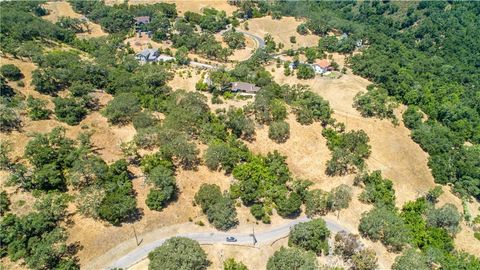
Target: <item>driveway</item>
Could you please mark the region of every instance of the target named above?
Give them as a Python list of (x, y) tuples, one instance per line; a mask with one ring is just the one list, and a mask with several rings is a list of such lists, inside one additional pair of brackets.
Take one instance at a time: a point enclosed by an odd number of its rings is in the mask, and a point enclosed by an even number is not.
[[(191, 233), (172, 235), (171, 237), (158, 239), (148, 244), (139, 246), (127, 254), (113, 262), (106, 269), (121, 268), (126, 269), (130, 267), (145, 258), (152, 251), (157, 247), (161, 245), (168, 239), (175, 236), (182, 237), (186, 237), (197, 241), (201, 244), (213, 244), (236, 245), (244, 245), (267, 244), (287, 236), (292, 228), (297, 224), (311, 220), (306, 217), (301, 217), (279, 226), (270, 230), (258, 232), (255, 233), (255, 238), (253, 237), (252, 232), (236, 233), (230, 233), (214, 231), (210, 232)], [(332, 220), (325, 220), (327, 226), (333, 234), (343, 230), (349, 232), (346, 228)], [(236, 238), (238, 242), (226, 242), (226, 236), (232, 236)], [(254, 242), (256, 238), (256, 244)]]

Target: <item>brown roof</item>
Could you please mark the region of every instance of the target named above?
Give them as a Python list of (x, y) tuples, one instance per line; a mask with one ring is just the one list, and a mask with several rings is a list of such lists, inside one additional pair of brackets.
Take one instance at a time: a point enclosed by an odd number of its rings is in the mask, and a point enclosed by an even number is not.
[(330, 62), (326, 59), (323, 59), (316, 61), (316, 64), (322, 68), (326, 68), (330, 67)]
[(255, 93), (259, 91), (260, 89), (260, 87), (258, 87), (253, 84), (242, 82), (233, 82), (231, 88), (232, 91), (238, 91), (250, 93)]

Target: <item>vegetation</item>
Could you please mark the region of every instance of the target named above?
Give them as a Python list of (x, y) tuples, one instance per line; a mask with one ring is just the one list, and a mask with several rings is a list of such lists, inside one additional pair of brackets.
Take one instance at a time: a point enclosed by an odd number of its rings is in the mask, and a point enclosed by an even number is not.
[(290, 126), (287, 122), (283, 121), (275, 121), (277, 122), (272, 122), (269, 127), (269, 131), (268, 134), (269, 138), (273, 140), (278, 143), (282, 143), (287, 141), (290, 136)]
[(330, 235), (330, 231), (328, 229), (324, 220), (320, 218), (314, 220), (298, 224), (294, 226), (289, 235), (289, 246), (294, 246), (302, 248), (308, 251), (312, 251), (319, 255), (324, 254), (328, 254), (329, 247), (328, 244), (328, 239)]
[(202, 210), (207, 216), (209, 221), (213, 224), (215, 228), (222, 230), (227, 230), (235, 226), (238, 222), (236, 216), (237, 215), (233, 200), (229, 198), (229, 194), (222, 195), (220, 188), (216, 185), (202, 184), (199, 190), (195, 196), (195, 203), (201, 206)]
[(20, 69), (16, 66), (12, 64), (5, 64), (7, 65), (2, 65), (0, 68), (0, 74), (9, 80), (16, 81), (17, 81), (23, 78), (23, 74), (22, 74)]
[(173, 169), (173, 165), (171, 162), (163, 160), (153, 161), (158, 164), (151, 169), (148, 169), (147, 176), (147, 181), (153, 184), (154, 188), (152, 188), (147, 196), (146, 204), (150, 209), (159, 211), (170, 201), (174, 199), (177, 188)]
[(318, 268), (318, 267), (315, 255), (313, 252), (304, 251), (300, 249), (296, 248), (286, 248), (282, 247), (275, 252), (273, 256), (268, 259), (266, 270), (298, 269), (313, 270)]
[(242, 262), (238, 262), (233, 258), (229, 258), (223, 262), (223, 269), (226, 270), (248, 270), (248, 269)]
[(361, 175), (358, 175), (355, 180), (356, 183), (361, 182), (365, 187), (364, 191), (360, 195), (359, 199), (363, 202), (367, 203), (371, 203), (378, 207), (386, 207), (392, 209), (395, 207), (395, 192), (393, 188), (393, 182), (388, 179), (383, 179), (380, 171), (373, 171), (370, 175), (366, 173)]
[(115, 124), (125, 124), (131, 121), (133, 116), (141, 110), (140, 104), (138, 100), (135, 95), (128, 93), (123, 93), (125, 94), (120, 94), (113, 99), (108, 105), (105, 109), (104, 114), (107, 118), (110, 123)]
[(206, 269), (209, 264), (205, 251), (200, 246), (197, 242), (188, 238), (178, 237), (174, 237), (169, 239), (159, 247), (149, 253), (148, 257), (150, 261), (148, 268), (152, 270), (155, 269), (175, 270), (182, 269), (190, 269), (199, 270)]
[(367, 89), (368, 91), (365, 93), (361, 92), (356, 95), (354, 99), (354, 107), (361, 112), (362, 116), (367, 117), (377, 117), (381, 119), (387, 118), (392, 120), (393, 124), (398, 122), (393, 112), (394, 108), (398, 106), (392, 98), (388, 96), (388, 92), (384, 89), (370, 85)]
[(233, 30), (228, 30), (230, 31), (226, 31), (223, 35), (223, 41), (232, 49), (241, 49), (245, 48), (246, 44), (245, 43), (245, 39), (244, 34), (237, 32)]
[(311, 66), (305, 64), (301, 64), (298, 66), (297, 77), (299, 79), (310, 79), (315, 77), (315, 72)]
[(38, 120), (43, 120), (48, 119), (51, 113), (51, 111), (47, 109), (46, 110), (47, 101), (39, 99), (36, 99), (31, 96), (30, 95), (27, 99), (28, 114), (31, 119), (35, 121)]

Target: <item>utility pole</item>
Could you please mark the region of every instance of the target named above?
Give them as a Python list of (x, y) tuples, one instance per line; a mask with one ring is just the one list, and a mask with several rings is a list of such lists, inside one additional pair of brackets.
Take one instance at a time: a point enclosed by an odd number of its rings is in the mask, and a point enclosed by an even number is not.
[(134, 225), (132, 223), (132, 229), (133, 227), (134, 234), (136, 241), (137, 246), (139, 246), (140, 245), (142, 241), (139, 242), (138, 239)]
[(254, 227), (254, 223), (252, 226), (252, 230), (253, 244), (256, 245), (257, 241), (256, 237), (255, 236)]

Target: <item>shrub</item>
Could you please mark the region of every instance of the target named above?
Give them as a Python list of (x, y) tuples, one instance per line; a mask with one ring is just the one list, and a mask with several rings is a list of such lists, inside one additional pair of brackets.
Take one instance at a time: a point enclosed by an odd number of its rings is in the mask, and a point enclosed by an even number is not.
[(16, 112), (13, 109), (9, 108), (4, 104), (0, 104), (0, 131), (3, 132), (9, 132), (13, 130), (18, 129), (21, 127), (21, 122), (20, 118)]
[(148, 257), (150, 261), (148, 268), (152, 270), (156, 269), (169, 270), (193, 269), (198, 270), (206, 269), (209, 263), (208, 262), (206, 253), (197, 242), (188, 238), (178, 237), (174, 237), (167, 240), (159, 247), (149, 253)]
[(324, 254), (328, 254), (329, 247), (328, 244), (328, 239), (330, 235), (330, 231), (328, 229), (324, 220), (319, 218), (314, 220), (298, 224), (294, 226), (289, 235), (289, 240), (288, 242), (289, 246), (296, 246), (304, 249), (308, 251), (312, 251), (319, 255)]
[(361, 250), (362, 246), (358, 236), (344, 231), (339, 231), (335, 236), (334, 241), (334, 250), (335, 254), (339, 255), (346, 261), (350, 260), (352, 256), (356, 254), (357, 252)]
[(215, 228), (222, 230), (227, 230), (235, 226), (238, 222), (236, 216), (237, 215), (233, 200), (228, 197), (221, 194), (220, 188), (216, 185), (202, 184), (199, 190), (195, 196), (195, 200), (196, 204), (200, 205), (204, 213), (207, 214), (208, 220), (213, 224)]
[(364, 249), (353, 255), (351, 259), (352, 266), (352, 270), (366, 270), (377, 269), (378, 267), (376, 255), (375, 251), (371, 249)]
[(31, 119), (35, 121), (38, 120), (43, 120), (48, 119), (51, 113), (51, 111), (47, 109), (46, 110), (47, 101), (39, 99), (36, 99), (31, 96), (30, 95), (27, 99), (28, 114)]
[(147, 128), (155, 126), (158, 122), (151, 113), (147, 112), (140, 112), (133, 117), (132, 120), (133, 125), (136, 130)]
[(333, 189), (330, 193), (332, 205), (331, 209), (335, 211), (335, 210), (339, 210), (348, 208), (348, 206), (352, 198), (352, 188), (344, 184), (341, 184)]
[(10, 210), (10, 201), (8, 195), (6, 191), (2, 191), (0, 194), (0, 216), (2, 217), (4, 216), (6, 212)]
[(235, 259), (231, 258), (229, 258), (223, 262), (223, 270), (248, 270), (248, 268), (241, 262), (236, 262)]
[(315, 190), (308, 191), (305, 197), (305, 201), (306, 213), (308, 216), (321, 215), (326, 215), (330, 209), (332, 202), (331, 200), (332, 198), (328, 192), (319, 189), (315, 189)]
[(456, 207), (453, 204), (449, 203), (440, 208), (427, 211), (427, 223), (431, 226), (447, 229), (446, 230), (451, 233), (456, 233), (459, 229), (458, 227), (461, 220), (461, 216)]
[(407, 249), (409, 250), (405, 251), (402, 255), (397, 257), (392, 267), (393, 270), (409, 270), (413, 269), (418, 270), (427, 270), (432, 269), (429, 267), (429, 263), (427, 258), (423, 253), (419, 252), (418, 252), (414, 249)]
[(22, 79), (24, 77), (20, 69), (16, 66), (12, 64), (5, 64), (7, 65), (3, 65), (0, 67), (0, 71), (1, 75), (10, 80), (15, 81)]
[(268, 134), (269, 138), (273, 140), (278, 143), (283, 143), (287, 141), (290, 136), (290, 126), (287, 122), (283, 121), (275, 121), (277, 122), (272, 122), (269, 127), (269, 132)]

